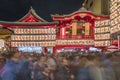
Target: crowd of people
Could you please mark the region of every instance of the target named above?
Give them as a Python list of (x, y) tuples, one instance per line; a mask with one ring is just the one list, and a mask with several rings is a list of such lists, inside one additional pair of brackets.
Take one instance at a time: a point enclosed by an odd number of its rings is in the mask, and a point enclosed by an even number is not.
[(95, 53), (85, 52), (87, 53), (75, 52), (58, 53), (52, 54), (44, 54), (30, 53), (26, 53), (15, 51), (16, 52), (2, 53), (0, 56), (0, 80), (120, 80), (120, 52), (116, 52), (107, 54), (101, 53)]

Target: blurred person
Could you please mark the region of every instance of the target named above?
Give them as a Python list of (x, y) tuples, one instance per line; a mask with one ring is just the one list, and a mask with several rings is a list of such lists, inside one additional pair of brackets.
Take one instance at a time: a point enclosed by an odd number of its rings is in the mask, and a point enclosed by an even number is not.
[(45, 56), (40, 56), (39, 65), (41, 68), (42, 69), (44, 69), (47, 65), (46, 61), (47, 63), (47, 57)]
[(105, 80), (116, 80), (116, 78), (115, 73), (112, 67), (111, 66), (107, 66), (107, 68), (105, 65), (104, 70), (105, 76)]
[[(115, 72), (117, 68), (116, 66), (119, 66), (117, 65), (113, 64), (116, 63), (116, 56), (113, 60), (112, 57), (113, 59), (113, 55), (107, 55), (105, 59), (104, 60), (104, 66), (105, 64), (104, 71), (106, 76), (104, 77), (108, 80), (116, 80), (117, 76), (116, 77), (117, 73), (116, 75)], [(113, 61), (114, 59), (115, 61), (115, 62)], [(113, 66), (115, 65), (115, 67)]]
[(50, 80), (56, 80), (54, 78), (54, 74), (57, 67), (57, 64), (55, 58), (54, 59), (53, 55), (49, 55), (47, 61), (47, 65), (49, 70), (49, 74)]
[(2, 70), (1, 71), (1, 79), (4, 80), (16, 80), (17, 75), (21, 67), (21, 65), (19, 65), (20, 55), (19, 53), (13, 52), (9, 52), (9, 59), (7, 59), (5, 64)]
[(55, 69), (54, 80), (70, 80), (70, 75), (69, 62), (65, 57), (62, 61), (63, 62), (60, 62), (59, 66), (58, 64), (56, 71)]
[(40, 60), (39, 60), (38, 64), (40, 68), (40, 70), (42, 74), (40, 76), (40, 80), (49, 80), (49, 76), (50, 70), (48, 69), (47, 62), (47, 57), (45, 56), (40, 56)]
[(77, 74), (77, 72), (79, 69), (80, 60), (79, 55), (74, 56), (74, 58), (71, 62), (70, 60), (70, 72), (72, 80), (76, 80)]
[[(99, 57), (97, 57), (95, 61), (96, 65), (98, 65), (99, 69), (100, 69), (99, 72), (96, 72), (97, 75), (100, 71), (99, 77), (98, 75), (99, 78), (95, 80), (101, 79), (102, 80), (116, 80), (114, 72), (111, 66), (110, 65), (110, 61), (106, 59), (105, 63), (104, 60), (100, 55)], [(96, 71), (98, 71), (97, 69)]]
[(17, 79), (15, 80), (33, 80), (31, 79), (31, 75), (33, 64), (33, 58), (31, 57), (27, 58), (29, 59), (25, 59), (21, 60), (19, 64), (21, 65), (21, 67), (19, 73), (17, 75)]
[(33, 63), (32, 74), (31, 76), (32, 80), (44, 80), (43, 77), (42, 72), (38, 63), (38, 61), (36, 61)]
[(5, 62), (6, 62), (6, 58), (4, 56), (0, 55), (0, 72), (4, 66)]
[(88, 66), (87, 67), (88, 59), (85, 57), (81, 57), (80, 64), (80, 69), (78, 71), (77, 75), (77, 79), (75, 80), (92, 80), (91, 75), (90, 77), (90, 72)]
[(51, 55), (50, 55), (47, 60), (47, 65), (49, 69), (54, 71), (55, 69), (56, 71), (57, 65), (55, 58)]
[(100, 65), (101, 63), (97, 61), (99, 60), (96, 60), (97, 56), (96, 58), (92, 55), (91, 54), (88, 58), (89, 60), (87, 64), (88, 68), (89, 68), (90, 74), (92, 80), (104, 80), (102, 74), (100, 67)]

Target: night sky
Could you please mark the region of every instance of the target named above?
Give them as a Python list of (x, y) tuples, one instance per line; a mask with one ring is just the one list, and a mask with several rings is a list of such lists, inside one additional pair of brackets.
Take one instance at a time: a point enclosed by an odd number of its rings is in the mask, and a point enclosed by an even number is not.
[(82, 3), (85, 1), (83, 0), (0, 0), (0, 21), (14, 21), (18, 20), (24, 16), (26, 14), (27, 14), (30, 8), (31, 5), (35, 10), (38, 15), (44, 19), (48, 21), (52, 21), (51, 16), (49, 15), (54, 14), (69, 14), (73, 12), (78, 10), (82, 5)]

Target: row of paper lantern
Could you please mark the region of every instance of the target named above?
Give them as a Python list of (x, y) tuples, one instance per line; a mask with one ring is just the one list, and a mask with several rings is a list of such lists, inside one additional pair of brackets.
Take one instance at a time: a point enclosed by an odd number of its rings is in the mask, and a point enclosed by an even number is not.
[[(110, 13), (112, 13), (120, 8), (120, 0), (119, 0), (114, 3), (115, 4), (110, 5)], [(112, 3), (112, 2), (111, 1), (111, 3)], [(118, 12), (119, 12), (119, 11), (118, 10)]]
[(120, 24), (117, 25), (112, 27), (111, 28), (110, 33), (112, 34), (120, 31)]
[(112, 6), (116, 3), (120, 2), (120, 0), (110, 0), (111, 2), (111, 6)]
[(110, 13), (113, 13), (116, 9), (117, 11), (118, 6), (117, 3), (113, 3), (115, 4), (111, 4), (110, 11)]
[(110, 13), (112, 13), (120, 7), (120, 3), (119, 2), (115, 2), (115, 3), (110, 5)]
[(42, 47), (47, 46), (55, 46), (56, 44), (56, 42), (54, 41), (50, 41), (46, 42), (11, 42), (11, 46), (14, 47), (27, 46), (44, 46)]
[(94, 45), (94, 41), (92, 40), (57, 40), (57, 45)]
[(11, 38), (11, 40), (55, 40), (56, 39), (56, 35), (12, 35)]
[(13, 47), (26, 46), (49, 46), (62, 45), (94, 45), (94, 40), (58, 40), (56, 41), (48, 41), (34, 42), (11, 42), (11, 46)]
[[(54, 41), (50, 41), (52, 42), (11, 42), (11, 46), (13, 47), (26, 46), (55, 46), (56, 44), (57, 43)], [(110, 41), (95, 41), (95, 46), (109, 46), (110, 45)], [(94, 41), (92, 41), (92, 42), (88, 44), (89, 43), (83, 44), (83, 42), (80, 44), (81, 43), (77, 44), (77, 45), (94, 45)], [(67, 45), (72, 45), (70, 43), (68, 44), (64, 44)], [(76, 44), (73, 44), (73, 42), (70, 42), (74, 45), (76, 45)], [(61, 45), (59, 44), (57, 44), (57, 45)], [(63, 43), (62, 45), (64, 45)]]
[(110, 8), (112, 9), (110, 9), (111, 15), (110, 13), (111, 22), (111, 26), (110, 33), (112, 34), (120, 31), (120, 23), (119, 25), (120, 21), (120, 0), (111, 0), (111, 4)]
[(106, 33), (108, 34), (96, 34), (95, 36), (95, 40), (99, 40), (110, 39), (110, 33)]
[(113, 19), (117, 17), (118, 17), (119, 13), (116, 9), (114, 12), (110, 14), (110, 18)]
[(95, 46), (110, 46), (110, 41), (95, 41)]
[(102, 20), (98, 21), (95, 21), (95, 27), (106, 26), (110, 25), (110, 20)]
[(120, 16), (118, 17), (117, 17), (112, 20), (111, 21), (111, 26), (113, 26), (119, 23), (120, 21)]
[(56, 29), (54, 28), (49, 29), (51, 28), (47, 29), (14, 29), (14, 33), (17, 34), (43, 34), (56, 33)]
[(103, 33), (110, 32), (110, 27), (98, 27), (100, 28), (95, 28), (95, 33)]

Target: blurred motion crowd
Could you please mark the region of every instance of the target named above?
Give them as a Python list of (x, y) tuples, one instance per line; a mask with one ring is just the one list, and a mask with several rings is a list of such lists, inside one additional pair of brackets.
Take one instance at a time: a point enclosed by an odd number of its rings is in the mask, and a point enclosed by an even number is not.
[(93, 53), (87, 52), (87, 53), (75, 52), (58, 53), (52, 54), (45, 54), (29, 53), (25, 53), (19, 52), (15, 51), (17, 52), (1, 53), (0, 58), (0, 80), (120, 80), (120, 52), (113, 52), (108, 54), (102, 53)]

